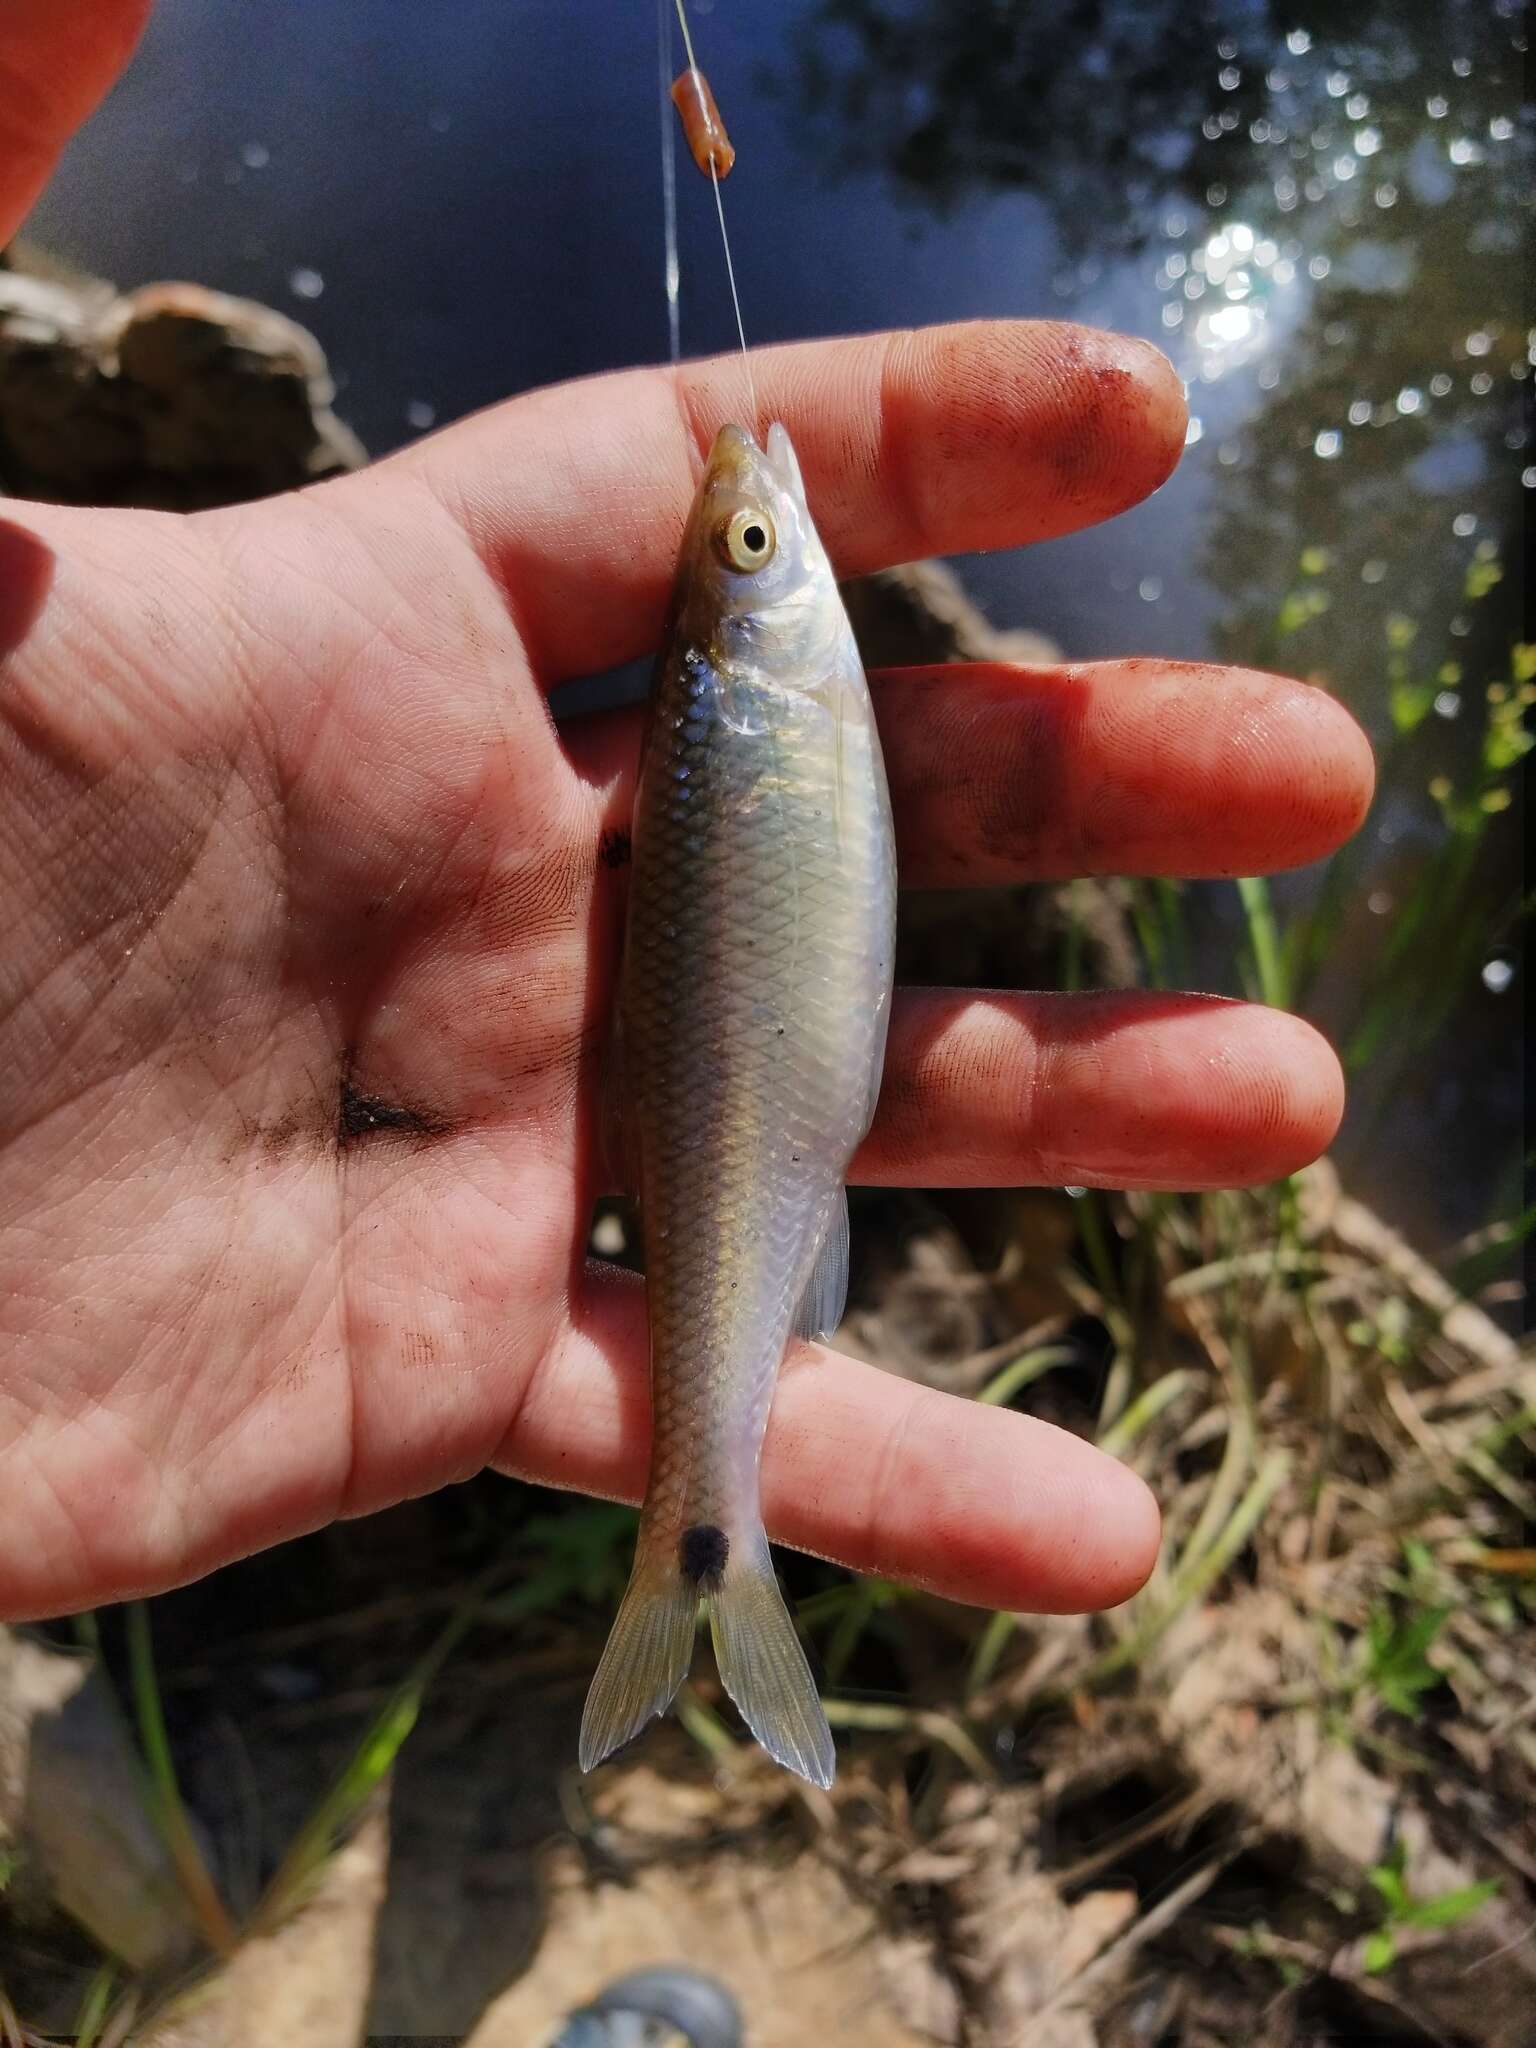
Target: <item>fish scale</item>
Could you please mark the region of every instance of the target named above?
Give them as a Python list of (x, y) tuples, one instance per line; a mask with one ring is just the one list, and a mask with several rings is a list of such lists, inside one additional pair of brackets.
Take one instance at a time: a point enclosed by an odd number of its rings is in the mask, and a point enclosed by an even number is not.
[[(672, 638), (659, 670), (635, 803), (629, 915), (620, 991), (627, 1154), (637, 1165), (651, 1337), (652, 1461), (633, 1574), (583, 1718), (582, 1762), (596, 1761), (668, 1704), (686, 1669), (699, 1599), (709, 1607), (723, 1679), (756, 1734), (779, 1760), (824, 1784), (833, 1767), (830, 1734), (773, 1576), (759, 1508), (758, 1460), (775, 1379), (826, 1240), (840, 1246), (844, 1174), (873, 1110), (888, 1018), (894, 934), (894, 853), (888, 799), (867, 686), (830, 567), (811, 520), (788, 435), (774, 427), (765, 452), (740, 429), (723, 429), (701, 482), (681, 552)], [(758, 574), (730, 562), (733, 534), (772, 544)], [(834, 1277), (824, 1291), (834, 1321), (840, 1294)]]

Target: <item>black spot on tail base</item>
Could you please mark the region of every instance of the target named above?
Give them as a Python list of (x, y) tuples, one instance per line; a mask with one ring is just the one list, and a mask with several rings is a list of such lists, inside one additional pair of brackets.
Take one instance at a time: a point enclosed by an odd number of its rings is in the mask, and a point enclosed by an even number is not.
[(679, 1561), (682, 1574), (694, 1585), (705, 1592), (719, 1587), (729, 1553), (728, 1540), (723, 1530), (713, 1524), (694, 1525), (684, 1531), (679, 1542)]

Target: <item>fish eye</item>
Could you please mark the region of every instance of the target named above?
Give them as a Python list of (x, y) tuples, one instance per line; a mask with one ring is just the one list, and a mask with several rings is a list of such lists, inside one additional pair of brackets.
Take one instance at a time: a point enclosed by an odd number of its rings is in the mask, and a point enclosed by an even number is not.
[(719, 550), (728, 565), (741, 572), (760, 570), (772, 558), (777, 542), (772, 522), (765, 512), (744, 509), (736, 512), (718, 533), (717, 540)]

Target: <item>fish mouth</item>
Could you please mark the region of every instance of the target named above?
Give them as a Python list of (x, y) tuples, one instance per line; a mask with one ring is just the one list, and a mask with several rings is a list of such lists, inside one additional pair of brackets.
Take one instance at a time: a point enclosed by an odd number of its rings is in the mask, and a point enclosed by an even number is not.
[(762, 483), (765, 472), (774, 485), (789, 492), (798, 503), (803, 500), (803, 481), (787, 428), (777, 420), (771, 424), (761, 447), (750, 430), (734, 422), (722, 426), (715, 437), (706, 466), (708, 478), (743, 490)]
[(799, 504), (804, 502), (804, 485), (798, 461), (787, 429), (782, 422), (776, 421), (769, 426), (765, 451), (767, 461), (776, 471), (783, 485)]

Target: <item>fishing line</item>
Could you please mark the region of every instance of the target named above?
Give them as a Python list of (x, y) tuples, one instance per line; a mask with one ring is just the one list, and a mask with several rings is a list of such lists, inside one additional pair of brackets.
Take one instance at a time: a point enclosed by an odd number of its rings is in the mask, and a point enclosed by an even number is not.
[[(748, 387), (752, 432), (758, 432), (760, 414), (751, 359), (746, 341), (739, 293), (723, 205), (720, 172), (712, 154), (708, 162), (734, 315)], [(674, 364), (679, 358), (677, 292), (675, 157), (671, 130), (668, 126), (663, 166), (664, 206), (668, 247), (669, 316)], [(663, 86), (663, 119), (666, 123), (665, 100), (670, 96), (669, 83), (671, 51), (670, 21), (666, 17), (665, 0), (660, 0), (659, 15), (662, 22), (660, 62)], [(689, 72), (701, 77), (695, 56), (684, 0), (674, 0)]]
[(711, 175), (730, 290), (748, 387), (752, 429), (755, 434), (759, 424), (759, 410), (751, 359), (746, 342), (730, 244), (726, 226), (718, 172), (712, 168)]
[(661, 166), (664, 209), (664, 292), (667, 309), (670, 361), (674, 367), (680, 362), (680, 272), (678, 246), (675, 135), (669, 96), (673, 74), (672, 51), (672, 10), (669, 0), (657, 0), (661, 138)]

